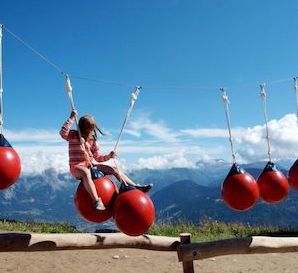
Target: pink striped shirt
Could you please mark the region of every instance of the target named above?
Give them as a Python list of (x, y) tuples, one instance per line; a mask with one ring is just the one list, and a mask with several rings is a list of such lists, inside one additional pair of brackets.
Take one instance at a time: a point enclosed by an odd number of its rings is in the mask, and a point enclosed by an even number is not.
[[(69, 162), (70, 166), (71, 166), (91, 160), (93, 164), (104, 161), (108, 160), (107, 156), (100, 154), (99, 144), (96, 140), (92, 139), (85, 141), (85, 143), (81, 144), (79, 139), (79, 135), (77, 130), (71, 130), (71, 126), (72, 126), (74, 122), (74, 118), (68, 118), (60, 130), (60, 134), (62, 138), (68, 141), (69, 145)], [(87, 154), (86, 156), (85, 151)]]

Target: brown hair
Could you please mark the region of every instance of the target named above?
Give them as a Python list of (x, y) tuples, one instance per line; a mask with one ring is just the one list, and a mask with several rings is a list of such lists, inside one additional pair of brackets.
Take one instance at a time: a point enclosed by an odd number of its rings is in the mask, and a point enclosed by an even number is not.
[(78, 125), (82, 136), (86, 141), (86, 139), (90, 132), (93, 132), (93, 136), (95, 140), (97, 139), (97, 135), (96, 131), (98, 131), (101, 135), (105, 135), (98, 126), (93, 116), (89, 115), (83, 115), (79, 120)]

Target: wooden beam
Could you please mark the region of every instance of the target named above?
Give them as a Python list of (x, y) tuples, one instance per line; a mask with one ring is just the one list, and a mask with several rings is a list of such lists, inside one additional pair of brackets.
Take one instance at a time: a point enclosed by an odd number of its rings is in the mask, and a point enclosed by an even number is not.
[(274, 237), (256, 236), (252, 236), (254, 237), (229, 239), (209, 242), (199, 243), (186, 244), (186, 245), (181, 244), (178, 248), (178, 257), (179, 261), (190, 261), (194, 260), (207, 258), (224, 255), (239, 254), (269, 253), (298, 252), (298, 237)]
[(145, 235), (134, 237), (128, 236), (121, 233), (89, 233), (91, 234), (81, 233), (55, 234), (23, 233), (12, 232), (0, 233), (0, 252), (11, 251), (44, 251), (59, 250), (90, 249), (122, 248), (134, 248), (164, 251), (177, 251), (177, 248), (180, 243), (179, 238), (162, 236), (155, 236)]
[[(183, 261), (182, 263), (183, 269), (183, 273), (194, 273), (194, 267), (192, 259), (191, 261)], [(180, 240), (181, 244), (190, 244), (191, 242), (191, 234), (189, 233), (181, 233), (180, 236)]]

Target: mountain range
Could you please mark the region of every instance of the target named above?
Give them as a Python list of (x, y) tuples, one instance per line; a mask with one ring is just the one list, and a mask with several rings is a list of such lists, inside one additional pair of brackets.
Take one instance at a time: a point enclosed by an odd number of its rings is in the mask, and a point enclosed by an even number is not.
[[(223, 160), (216, 160), (209, 162), (198, 161), (196, 168), (174, 168), (159, 170), (144, 169), (132, 171), (129, 176), (139, 183), (155, 183), (150, 195), (156, 208), (156, 222), (175, 222), (183, 220), (194, 223), (198, 223), (206, 217), (227, 222), (241, 222), (253, 224), (260, 224), (298, 227), (298, 192), (291, 191), (287, 199), (279, 204), (269, 205), (261, 201), (253, 208), (245, 212), (239, 212), (229, 209), (222, 200), (220, 194), (221, 184), (229, 171), (231, 165)], [(74, 206), (74, 196), (78, 183), (69, 173), (59, 173), (53, 169), (49, 169), (39, 174), (23, 175), (12, 187), (0, 192), (0, 218), (29, 221), (66, 222), (76, 226), (81, 230), (92, 231), (105, 228), (114, 228), (113, 220), (102, 224), (95, 224), (87, 222), (80, 217)], [(259, 175), (267, 162), (257, 162), (252, 164), (241, 165), (245, 170), (255, 177)], [(279, 168), (286, 173), (291, 161), (284, 161), (279, 164)]]

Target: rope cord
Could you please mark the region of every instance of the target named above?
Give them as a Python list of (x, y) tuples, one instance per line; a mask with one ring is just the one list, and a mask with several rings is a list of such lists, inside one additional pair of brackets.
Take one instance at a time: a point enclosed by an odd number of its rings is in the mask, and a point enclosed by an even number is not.
[(118, 147), (121, 136), (125, 127), (130, 116), (134, 105), (137, 99), (140, 92), (141, 88), (140, 86), (136, 86), (134, 91), (132, 92), (130, 100), (130, 104), (128, 109), (124, 120), (121, 127), (116, 143), (114, 147), (114, 152), (116, 152)]
[(3, 25), (0, 25), (0, 132), (2, 135), (3, 131), (3, 89), (2, 72), (2, 40), (3, 34), (2, 29), (3, 31)]
[(46, 57), (34, 48), (32, 46), (17, 35), (6, 27), (4, 29), (16, 39), (20, 42), (26, 47), (42, 59), (56, 70), (61, 74), (64, 76), (66, 76), (66, 73), (57, 65), (51, 61)]
[[(219, 87), (217, 86), (173, 86), (167, 85), (163, 86), (159, 86), (159, 84), (155, 85), (146, 85), (142, 84), (142, 87), (147, 89), (150, 90), (174, 90), (203, 91), (213, 91), (219, 89)], [(122, 87), (126, 87), (130, 88), (134, 84), (125, 84), (120, 82), (103, 80), (104, 79), (98, 79), (92, 78), (76, 75), (69, 75), (73, 78), (80, 80), (83, 80), (100, 84), (107, 84), (114, 85)], [(287, 79), (274, 80), (267, 83), (267, 87), (268, 86), (281, 83), (290, 82), (292, 81), (292, 78), (285, 78)], [(230, 89), (253, 88), (254, 88), (256, 84), (245, 84), (241, 85), (229, 86)]]
[(114, 85), (122, 87), (130, 88), (132, 88), (130, 87), (134, 85), (130, 85), (122, 83), (111, 81), (104, 80), (100, 79), (96, 79), (87, 77), (72, 75), (70, 75), (71, 77), (75, 79), (84, 80), (92, 82), (94, 82), (102, 84), (107, 84)]
[(225, 113), (227, 124), (229, 136), (229, 139), (231, 151), (233, 163), (234, 165), (236, 162), (236, 155), (235, 157), (233, 142), (232, 137), (231, 126), (230, 117), (229, 104), (230, 102), (226, 91), (224, 88), (220, 88), (220, 90), (222, 93), (222, 98), (223, 100)]
[(266, 136), (268, 152), (269, 161), (272, 162), (271, 154), (270, 139), (269, 132), (268, 121), (267, 110), (266, 103), (266, 99), (265, 84), (261, 84), (260, 86), (261, 92), (260, 90), (260, 95), (262, 100), (262, 104), (264, 116), (266, 129)]
[(297, 126), (298, 124), (298, 77), (294, 77), (294, 88), (296, 100), (296, 116), (297, 120), (296, 120), (297, 122)]
[[(134, 105), (137, 99), (140, 92), (141, 88), (140, 86), (136, 86), (134, 91), (132, 92), (130, 100), (130, 104), (120, 130), (116, 143), (114, 147), (114, 152), (116, 153), (118, 148), (121, 136), (125, 127), (130, 116)], [(120, 178), (120, 182), (125, 183), (123, 184), (127, 185), (126, 183), (121, 176), (121, 173), (116, 159), (114, 157), (114, 164), (117, 172)]]
[[(5, 30), (26, 47), (34, 53), (44, 61), (51, 66), (61, 74), (64, 76), (68, 75), (60, 67), (42, 54), (27, 42), (12, 31), (6, 27), (2, 27)], [(213, 87), (209, 86), (168, 86), (161, 86), (160, 87), (158, 83), (156, 86), (152, 85), (143, 85), (144, 88), (154, 90), (162, 89), (175, 90), (199, 90), (210, 91), (218, 89), (218, 87), (214, 86)], [(73, 75), (68, 73), (69, 76), (76, 79), (94, 82), (101, 84), (107, 84), (131, 88), (132, 84), (125, 84), (120, 82), (103, 80), (104, 79), (96, 79), (77, 75)], [(271, 82), (267, 81), (267, 86), (279, 83), (289, 82), (293, 79), (287, 77), (286, 79), (282, 79), (270, 81)], [(244, 85), (229, 86), (230, 89), (251, 88), (256, 86), (252, 84), (242, 84)]]

